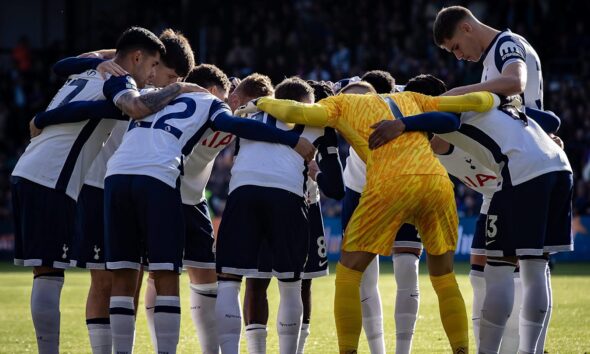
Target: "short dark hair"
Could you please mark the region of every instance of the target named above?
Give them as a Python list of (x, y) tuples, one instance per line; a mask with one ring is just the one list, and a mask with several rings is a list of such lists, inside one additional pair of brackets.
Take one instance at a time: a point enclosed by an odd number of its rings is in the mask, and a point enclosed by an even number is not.
[(470, 10), (461, 6), (450, 6), (452, 7), (447, 7), (440, 10), (437, 15), (433, 25), (433, 33), (435, 44), (440, 47), (445, 41), (452, 38), (455, 32), (456, 28), (460, 21), (464, 20), (467, 17), (475, 18)]
[(160, 39), (150, 31), (141, 27), (130, 27), (122, 33), (117, 42), (116, 47), (116, 53), (118, 54), (125, 55), (130, 52), (136, 50), (142, 50), (154, 55), (159, 52), (162, 56), (166, 54), (166, 48)]
[(300, 101), (307, 97), (314, 98), (314, 91), (312, 87), (305, 81), (298, 77), (291, 77), (285, 79), (275, 87), (275, 98), (280, 99), (288, 99), (296, 101)]
[(428, 74), (421, 74), (409, 80), (405, 87), (404, 91), (408, 91), (415, 92), (431, 96), (438, 96), (446, 92), (447, 90), (446, 84), (440, 79), (432, 75)]
[(314, 97), (316, 102), (328, 97), (333, 96), (334, 92), (330, 84), (324, 81), (321, 81), (307, 80), (307, 83), (311, 86), (314, 91)]
[(190, 71), (194, 68), (195, 60), (193, 52), (189, 42), (185, 36), (180, 32), (170, 29), (166, 29), (161, 33), (159, 38), (164, 45), (166, 52), (161, 59), (166, 66), (171, 68), (181, 77), (186, 77)]
[(372, 70), (367, 72), (362, 76), (362, 80), (368, 82), (373, 86), (377, 93), (382, 94), (394, 93), (395, 84), (395, 80), (392, 75), (388, 72), (380, 70)]
[(230, 86), (230, 82), (228, 78), (224, 72), (216, 66), (212, 64), (200, 64), (193, 69), (184, 80), (188, 82), (197, 84), (205, 88), (213, 86), (217, 86), (221, 88), (226, 91), (228, 91)]
[(274, 91), (271, 79), (268, 76), (257, 73), (253, 73), (243, 79), (237, 87), (236, 90), (240, 90), (243, 96), (256, 98), (261, 97), (273, 95)]

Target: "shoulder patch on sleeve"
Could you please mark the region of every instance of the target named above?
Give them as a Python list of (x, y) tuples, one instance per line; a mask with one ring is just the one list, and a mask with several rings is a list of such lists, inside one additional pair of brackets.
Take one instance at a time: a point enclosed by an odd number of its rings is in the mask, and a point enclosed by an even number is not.
[(501, 72), (506, 64), (511, 63), (515, 61), (520, 60), (524, 62), (526, 61), (526, 52), (524, 47), (514, 36), (507, 35), (500, 38), (496, 44), (495, 51), (495, 64), (498, 71)]

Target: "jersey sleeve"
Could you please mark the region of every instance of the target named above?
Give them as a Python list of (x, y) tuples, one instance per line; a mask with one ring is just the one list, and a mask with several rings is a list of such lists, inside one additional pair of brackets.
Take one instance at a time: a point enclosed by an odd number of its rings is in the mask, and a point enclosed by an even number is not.
[(209, 119), (213, 129), (231, 133), (237, 136), (245, 139), (272, 143), (276, 143), (289, 146), (293, 148), (296, 146), (299, 140), (299, 134), (293, 131), (285, 131), (256, 120), (237, 117), (232, 115), (228, 105), (220, 101), (214, 101), (210, 108)]
[(258, 100), (257, 105), (258, 108), (268, 113), (272, 116), (284, 122), (320, 127), (324, 127), (330, 125), (331, 111), (323, 104), (326, 99), (322, 100), (320, 104), (306, 104), (290, 100), (285, 100), (268, 97), (263, 97)]
[(413, 92), (408, 92), (423, 112), (439, 111), (460, 113), (469, 111), (484, 112), (498, 106), (500, 102), (498, 97), (490, 92), (475, 92), (457, 96), (429, 96)]
[(517, 61), (526, 62), (526, 51), (525, 49), (517, 38), (511, 35), (507, 35), (500, 38), (496, 44), (495, 48), (494, 59), (495, 64), (498, 72), (502, 72), (506, 66)]
[(96, 69), (97, 66), (105, 60), (100, 58), (89, 58), (69, 57), (61, 60), (54, 64), (53, 69), (54, 73), (59, 76), (66, 77), (71, 76), (69, 75), (79, 74), (87, 70)]
[(345, 188), (343, 178), (342, 168), (338, 152), (338, 144), (336, 132), (333, 128), (325, 128), (323, 137), (319, 139), (318, 150), (316, 158), (320, 171), (316, 179), (318, 186), (323, 193), (330, 198), (338, 200), (343, 199), (345, 192)]
[(122, 113), (112, 102), (104, 100), (98, 101), (75, 101), (51, 110), (37, 114), (34, 119), (35, 125), (41, 129), (51, 125), (79, 122), (89, 119), (101, 119), (105, 118), (109, 119), (126, 120), (130, 119)]
[(112, 101), (116, 105), (119, 98), (123, 95), (128, 92), (134, 91), (139, 93), (135, 80), (129, 75), (123, 76), (112, 76), (106, 80), (103, 86), (103, 93), (107, 100)]

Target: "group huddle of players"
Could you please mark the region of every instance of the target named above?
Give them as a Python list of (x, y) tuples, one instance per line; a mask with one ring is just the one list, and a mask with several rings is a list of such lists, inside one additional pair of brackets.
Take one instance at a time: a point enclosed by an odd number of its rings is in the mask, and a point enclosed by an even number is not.
[[(151, 338), (156, 353), (175, 353), (179, 340), (180, 318), (179, 275), (184, 267), (190, 278), (190, 310), (203, 353), (238, 353), (243, 320), (249, 353), (265, 353), (268, 315), (267, 288), (272, 277), (277, 277), (280, 296), (277, 323), (280, 353), (303, 353), (310, 331), (312, 278), (328, 275), (320, 195), (343, 200), (343, 237), (340, 261), (336, 268), (334, 311), (340, 353), (356, 353), (362, 326), (372, 353), (385, 353), (377, 255), (393, 256), (397, 292), (395, 309), (396, 353), (410, 353), (419, 304), (418, 260), (424, 246), (430, 278), (439, 301), (441, 320), (453, 353), (468, 353), (467, 312), (452, 269), (458, 234), (458, 219), (450, 173), (484, 196), (472, 248), (473, 324), (478, 353), (543, 353), (552, 300), (547, 254), (572, 250), (571, 223), (572, 170), (556, 133), (560, 120), (543, 109), (541, 65), (535, 50), (521, 36), (492, 28), (478, 21), (469, 10), (458, 6), (441, 9), (434, 24), (434, 43), (463, 60), (483, 61), (482, 83), (447, 90), (444, 82), (431, 75), (417, 75), (404, 86), (396, 86), (390, 74), (379, 70), (333, 83), (287, 78), (274, 87), (268, 77), (260, 74), (230, 79), (214, 64), (195, 65), (194, 54), (186, 38), (170, 29), (157, 36), (145, 29), (133, 26), (121, 35), (114, 49), (101, 50), (62, 60), (54, 66), (55, 73), (68, 78), (45, 111), (36, 115), (30, 124), (32, 140), (13, 171), (12, 186), (16, 235), (15, 264), (34, 267), (31, 311), (40, 353), (59, 353), (60, 297), (66, 267), (75, 266), (90, 269), (91, 283), (86, 306), (86, 321), (93, 353), (132, 353), (137, 302), (143, 270), (149, 272), (145, 302)], [(204, 193), (217, 154), (235, 140), (235, 149), (228, 198), (215, 239)], [(352, 146), (343, 172), (338, 154), (338, 134)], [(247, 278), (243, 314), (238, 297), (243, 276)], [(519, 100), (506, 100), (506, 96), (519, 95)]]

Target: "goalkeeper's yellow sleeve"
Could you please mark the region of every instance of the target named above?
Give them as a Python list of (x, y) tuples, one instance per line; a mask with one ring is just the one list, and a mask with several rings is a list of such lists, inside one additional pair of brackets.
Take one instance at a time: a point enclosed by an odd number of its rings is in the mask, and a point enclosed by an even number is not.
[(284, 122), (320, 127), (328, 126), (328, 112), (325, 106), (317, 104), (306, 104), (291, 100), (276, 99), (269, 97), (265, 97), (258, 99), (256, 105), (259, 109)]
[(498, 96), (488, 92), (476, 92), (463, 95), (455, 96), (441, 96), (433, 97), (415, 93), (411, 93), (414, 99), (421, 107), (424, 112), (437, 111), (454, 112), (458, 113), (468, 111), (485, 112), (501, 104)]
[(489, 111), (491, 109), (498, 106), (500, 102), (499, 98), (495, 95), (491, 93), (481, 91), (483, 92), (476, 92), (458, 96), (440, 96), (435, 98), (438, 99), (437, 106), (437, 110), (448, 112), (455, 112), (457, 113), (470, 111), (483, 112)]

